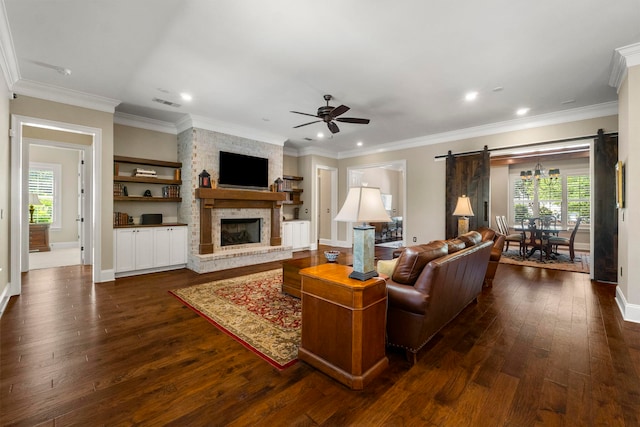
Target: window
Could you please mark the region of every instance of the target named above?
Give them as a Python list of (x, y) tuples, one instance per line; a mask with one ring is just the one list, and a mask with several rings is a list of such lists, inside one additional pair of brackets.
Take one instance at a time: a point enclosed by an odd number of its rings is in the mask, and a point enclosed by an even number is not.
[(61, 228), (61, 193), (60, 189), (61, 173), (61, 164), (52, 164), (31, 162), (29, 169), (29, 184), (28, 182), (29, 193), (37, 194), (41, 204), (39, 205), (34, 205), (34, 210), (33, 221), (37, 223), (51, 223), (51, 228)]
[(512, 200), (510, 216), (513, 220), (513, 224), (520, 224), (524, 218), (552, 215), (556, 217), (559, 225), (569, 228), (573, 227), (578, 217), (582, 218), (581, 228), (590, 226), (590, 175), (588, 171), (579, 169), (565, 171), (561, 170), (563, 175), (556, 179), (543, 178), (539, 180), (532, 179), (524, 182), (514, 170), (510, 175)]

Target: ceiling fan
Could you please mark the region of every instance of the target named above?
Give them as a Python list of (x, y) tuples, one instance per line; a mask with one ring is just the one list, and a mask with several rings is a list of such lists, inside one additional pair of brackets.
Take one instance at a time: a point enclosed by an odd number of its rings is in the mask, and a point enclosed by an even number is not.
[(293, 113), (314, 117), (321, 119), (293, 127), (298, 128), (307, 125), (324, 121), (327, 125), (330, 131), (334, 134), (340, 131), (335, 121), (346, 123), (367, 124), (371, 121), (368, 119), (344, 117), (337, 117), (348, 111), (350, 108), (344, 105), (341, 105), (337, 107), (333, 107), (329, 105), (329, 101), (332, 99), (332, 95), (324, 95), (324, 98), (328, 105), (319, 107), (316, 115), (294, 111), (290, 111)]

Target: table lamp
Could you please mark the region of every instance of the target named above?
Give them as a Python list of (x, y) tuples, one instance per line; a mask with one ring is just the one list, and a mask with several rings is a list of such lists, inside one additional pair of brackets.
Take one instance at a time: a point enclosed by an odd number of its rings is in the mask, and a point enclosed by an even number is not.
[(35, 193), (29, 193), (29, 205), (30, 219), (30, 223), (34, 223), (33, 219), (34, 211), (35, 210), (34, 205), (40, 205), (42, 204), (37, 194)]
[(353, 227), (353, 271), (348, 277), (364, 281), (377, 276), (374, 264), (375, 238), (374, 227), (367, 224), (369, 222), (391, 222), (391, 219), (385, 210), (379, 188), (371, 187), (351, 187), (341, 209), (334, 219), (335, 221), (361, 223)]
[(468, 216), (474, 216), (474, 214), (471, 205), (470, 200), (465, 194), (458, 198), (456, 207), (453, 213), (454, 216), (459, 216), (458, 223), (458, 235), (464, 234), (468, 232), (469, 225), (469, 221)]

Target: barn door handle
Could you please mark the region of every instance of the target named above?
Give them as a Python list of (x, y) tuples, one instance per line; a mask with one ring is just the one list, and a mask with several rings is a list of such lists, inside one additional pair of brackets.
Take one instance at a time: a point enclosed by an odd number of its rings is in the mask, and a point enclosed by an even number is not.
[(487, 222), (488, 220), (488, 202), (486, 201), (484, 201), (484, 222)]

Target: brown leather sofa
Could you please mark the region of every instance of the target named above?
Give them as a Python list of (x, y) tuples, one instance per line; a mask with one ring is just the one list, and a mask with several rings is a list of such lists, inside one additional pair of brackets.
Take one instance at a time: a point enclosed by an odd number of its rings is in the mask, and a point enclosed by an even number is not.
[(504, 247), (506, 237), (503, 235), (490, 228), (481, 227), (477, 230), (481, 235), (483, 241), (493, 241), (493, 246), (487, 270), (484, 281), (484, 285), (487, 287), (492, 287), (492, 283), (495, 276)]
[(439, 331), (452, 320), (481, 293), (484, 279), (493, 245), (493, 241), (482, 241), (480, 233), (473, 231), (457, 238), (447, 241), (435, 241), (428, 244), (407, 247), (400, 254), (392, 275), (387, 281), (388, 299), (387, 324), (387, 344), (405, 349), (409, 360), (415, 363), (417, 352)]

